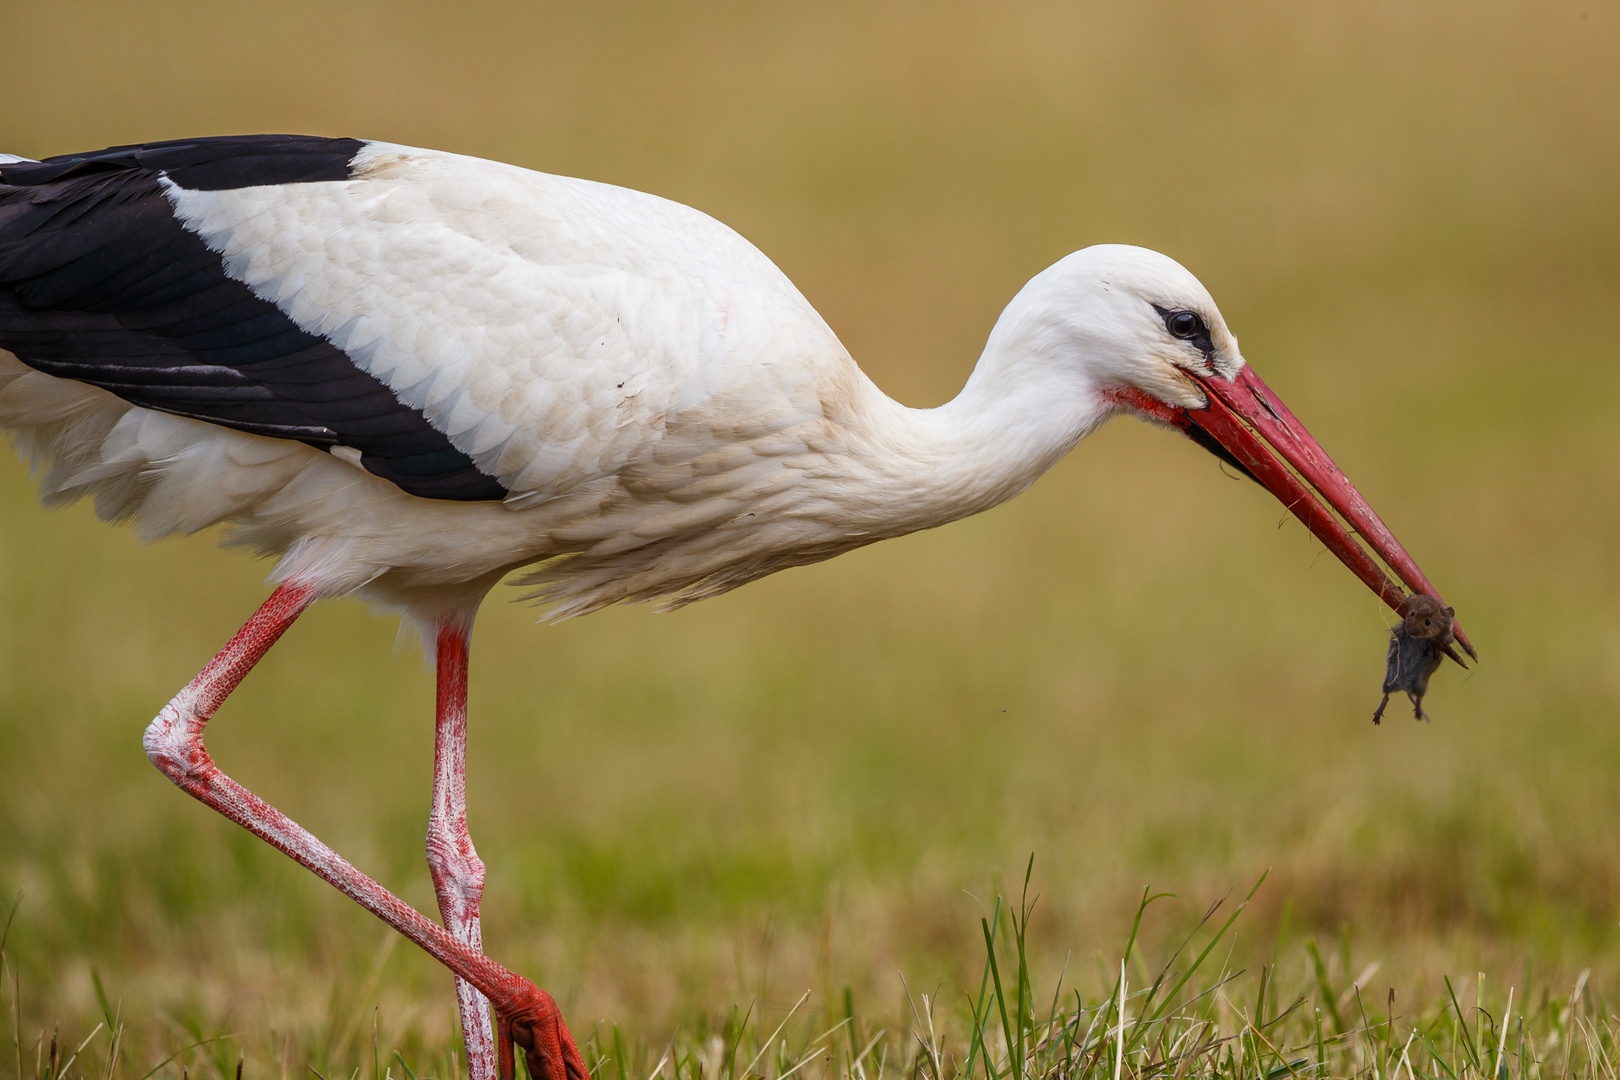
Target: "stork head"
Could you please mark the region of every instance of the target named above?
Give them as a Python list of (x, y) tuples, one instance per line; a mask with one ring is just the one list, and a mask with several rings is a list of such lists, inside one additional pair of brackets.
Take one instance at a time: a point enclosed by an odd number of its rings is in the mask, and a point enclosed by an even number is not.
[[(1268, 489), (1376, 594), (1404, 617), (1412, 601), (1352, 534), (1359, 537), (1417, 595), (1438, 596), (1431, 582), (1303, 425), (1247, 364), (1210, 294), (1190, 272), (1168, 257), (1143, 248), (1102, 244), (1070, 255), (1036, 277), (1021, 295), (1023, 311), (1005, 323), (1009, 333), (1022, 337), (1020, 352), (1043, 358), (1042, 363), (1069, 365), (1108, 411), (1129, 413), (1177, 429)], [(1458, 628), (1456, 641), (1475, 656), (1466, 636)]]

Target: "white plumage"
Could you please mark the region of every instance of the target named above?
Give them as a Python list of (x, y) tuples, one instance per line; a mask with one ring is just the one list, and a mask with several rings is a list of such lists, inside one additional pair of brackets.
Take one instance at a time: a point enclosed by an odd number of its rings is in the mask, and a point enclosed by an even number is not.
[(1112, 287), (1206, 314), (1228, 374), (1243, 363), (1208, 294), (1174, 262), (1138, 248), (1095, 248), (1074, 256), (1035, 279), (1004, 316), (967, 391), (939, 410), (910, 410), (890, 401), (866, 378), (807, 300), (763, 254), (727, 227), (689, 207), (635, 191), (432, 151), (368, 143), (349, 180), (195, 192), (166, 182), (176, 216), (224, 257), (227, 272), (385, 383), (512, 493), (503, 503), (446, 503), (407, 495), (336, 453), (131, 406), (103, 390), (45, 375), (0, 355), (0, 422), (46, 472), (47, 499), (95, 495), (102, 517), (131, 518), (146, 539), (230, 523), (232, 540), (281, 559), (275, 577), (314, 579), (324, 595), (356, 591), (424, 617), (472, 605), (509, 570), (542, 562), (532, 577), (559, 616), (583, 613), (620, 600), (709, 596), (769, 572), (981, 510), (1023, 489), (1115, 408), (1096, 395), (1105, 373), (1172, 390), (1178, 403), (1201, 404), (1201, 394), (1153, 365), (1173, 342), (1135, 358), (1131, 330), (1165, 338), (1145, 302), (1140, 326), (1108, 327)]

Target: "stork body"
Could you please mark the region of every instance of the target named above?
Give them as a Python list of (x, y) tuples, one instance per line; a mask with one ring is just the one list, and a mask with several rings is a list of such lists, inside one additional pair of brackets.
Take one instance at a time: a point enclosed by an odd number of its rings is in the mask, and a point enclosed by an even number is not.
[[(1136, 247), (1088, 247), (1038, 274), (1003, 312), (963, 393), (938, 409), (908, 409), (879, 392), (792, 283), (748, 241), (697, 210), (635, 191), (442, 153), (353, 140), (260, 136), (127, 147), (36, 162), (0, 157), (0, 423), (35, 464), (47, 502), (92, 496), (102, 517), (129, 520), (148, 539), (225, 524), (233, 540), (276, 559), (277, 593), (147, 730), (147, 753), (180, 786), (283, 849), (407, 934), (456, 971), (472, 1074), (486, 1080), (496, 1067), (483, 994), (494, 1003), (507, 1077), (512, 1039), (525, 1048), (533, 1075), (582, 1080), (583, 1066), (549, 997), (482, 956), (477, 917), (484, 872), (466, 832), (464, 792), (466, 641), (475, 609), (494, 583), (519, 568), (556, 615), (580, 615), (623, 600), (699, 600), (767, 574), (981, 511), (1022, 491), (1099, 424), (1122, 411), (1179, 428), (1272, 489), (1363, 580), (1398, 610), (1407, 599), (1327, 509), (1339, 512), (1414, 591), (1434, 589), (1309, 435), (1249, 370), (1208, 292), (1176, 262)], [(276, 638), (316, 598), (357, 592), (418, 621), (438, 647), (440, 723), (428, 851), (445, 929), (430, 923), (217, 769), (201, 744), (205, 721)]]
[[(49, 470), (47, 498), (97, 497), (103, 517), (130, 517), (148, 539), (229, 521), (236, 540), (281, 560), (276, 578), (318, 581), (322, 593), (362, 592), (419, 616), (468, 610), (509, 570), (569, 554), (538, 572), (558, 614), (579, 614), (619, 600), (708, 595), (766, 573), (975, 512), (1022, 490), (1112, 410), (1073, 386), (1059, 415), (1018, 396), (1053, 398), (1050, 379), (1018, 385), (985, 378), (943, 410), (907, 410), (879, 392), (788, 278), (742, 237), (691, 208), (639, 192), (447, 154), (343, 141), (350, 177), (196, 190), (183, 185), (226, 182), (163, 163), (190, 148), (119, 154), (108, 171), (77, 170), (18, 192), (18, 226), (44, 219), (0, 265), (6, 278), (56, 260), (45, 287), (16, 285), (19, 311), (0, 308), (0, 347), (13, 342), (23, 360), (1, 360), (0, 419)], [(119, 329), (48, 357), (25, 350), (36, 324), (61, 325), (63, 304), (108, 306)], [(169, 276), (209, 274), (207, 287), (169, 296), (175, 285), (150, 271), (154, 235), (165, 231)], [(40, 313), (30, 300), (51, 287), (81, 290)], [(329, 176), (330, 159), (309, 152), (308, 175)], [(56, 201), (92, 204), (68, 224)], [(20, 182), (51, 167), (20, 165), (9, 171)]]

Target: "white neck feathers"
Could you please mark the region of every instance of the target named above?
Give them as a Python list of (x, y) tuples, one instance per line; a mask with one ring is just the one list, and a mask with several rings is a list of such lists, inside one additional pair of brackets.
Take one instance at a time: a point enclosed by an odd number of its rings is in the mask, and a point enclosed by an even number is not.
[(1022, 492), (1114, 412), (1087, 375), (1085, 366), (1057, 355), (1063, 336), (1053, 333), (1039, 313), (1015, 302), (998, 322), (979, 361), (962, 391), (952, 401), (932, 409), (911, 409), (892, 400), (864, 378), (863, 433), (870, 442), (865, 459), (873, 486), (858, 497), (875, 531), (889, 536), (944, 524), (990, 508)]

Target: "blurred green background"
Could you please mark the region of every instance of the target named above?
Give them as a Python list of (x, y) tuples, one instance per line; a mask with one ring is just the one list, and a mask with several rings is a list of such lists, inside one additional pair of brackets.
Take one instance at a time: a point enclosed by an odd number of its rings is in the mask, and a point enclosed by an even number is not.
[[(33, 157), (187, 135), (267, 131), (362, 136), (450, 150), (644, 189), (700, 207), (751, 238), (795, 280), (877, 382), (907, 404), (934, 405), (956, 392), (1001, 307), (1030, 275), (1072, 249), (1102, 241), (1144, 243), (1177, 257), (1211, 288), (1252, 363), (1311, 427), (1462, 613), (1484, 663), (1436, 676), (1425, 726), (1399, 705), (1374, 729), (1388, 613), (1269, 498), (1181, 439), (1123, 420), (1098, 433), (1024, 497), (979, 518), (790, 572), (676, 614), (626, 608), (551, 628), (497, 592), (473, 641), (471, 827), (490, 870), (485, 927), (490, 953), (556, 992), (577, 1029), (610, 1018), (650, 1033), (753, 997), (778, 1010), (808, 986), (898, 1004), (897, 968), (923, 989), (978, 980), (978, 915), (1035, 852), (1040, 955), (1109, 966), (1145, 882), (1185, 898), (1166, 927), (1273, 868), (1241, 947), (1341, 935), (1393, 985), (1422, 989), (1484, 968), (1613, 982), (1620, 971), (1620, 506), (1620, 365), (1620, 8), (1613, 3), (1137, 3), (45, 4), (0, 2), (5, 90), (0, 149)], [(142, 757), (141, 728), (262, 599), (266, 569), (201, 537), (144, 549), (88, 509), (39, 510), (23, 465), (0, 462), (0, 897), (22, 897), (7, 956), (20, 973), (25, 1031), (96, 1013), (92, 970), (130, 1019), (257, 1039), (353, 1040), (377, 1003), (386, 1024), (431, 1043), (454, 1025), (448, 978), (331, 890), (173, 789)], [(342, 601), (308, 614), (224, 709), (209, 738), (221, 764), (420, 907), (433, 909), (422, 853), (432, 747), (432, 678), (390, 621)]]

